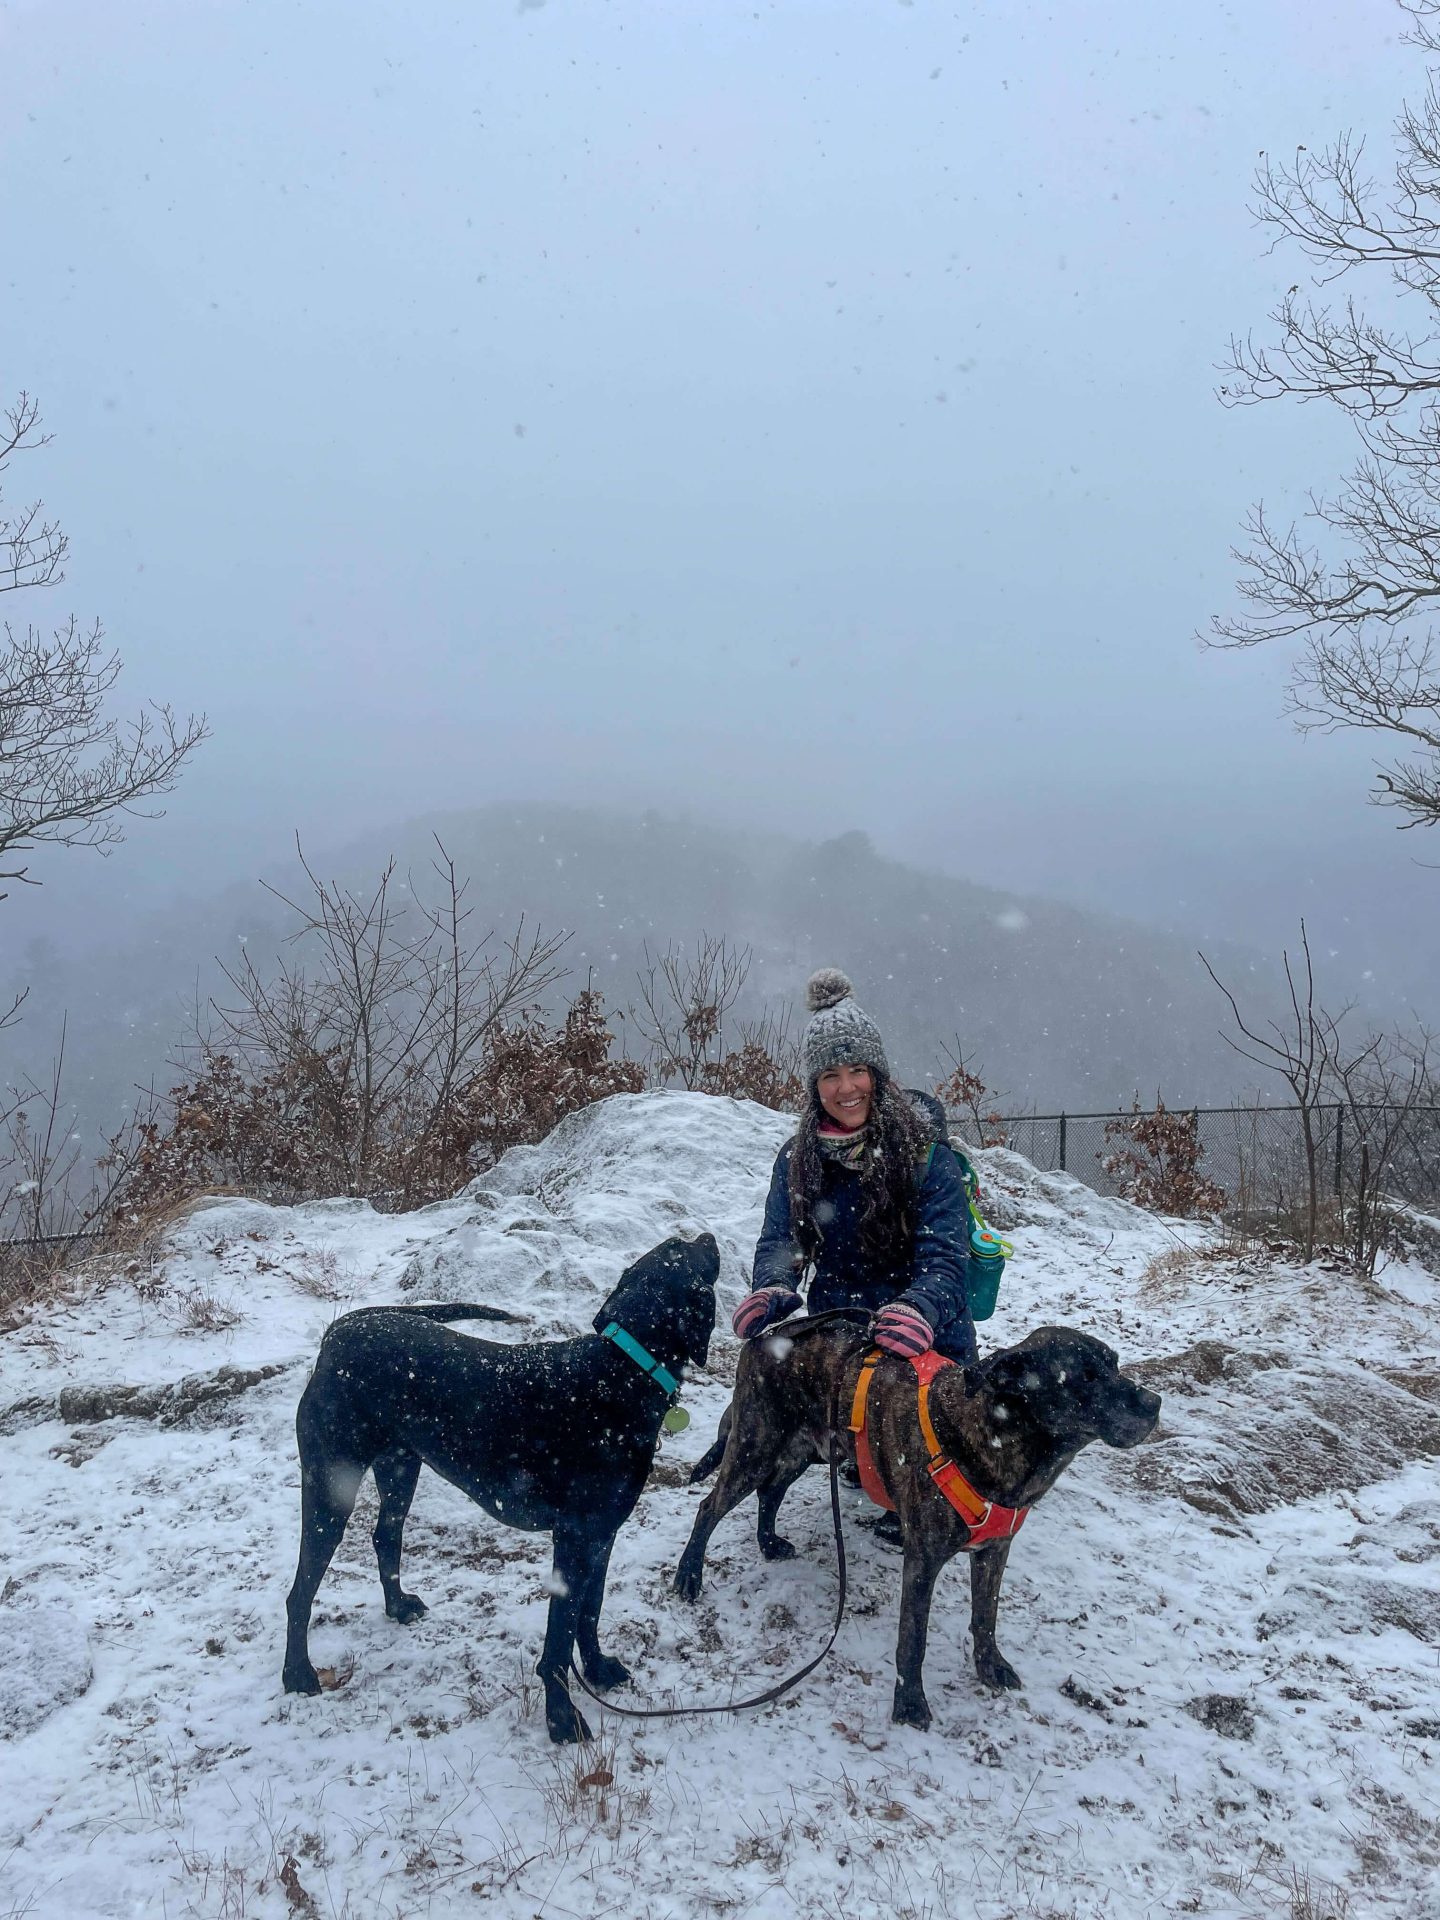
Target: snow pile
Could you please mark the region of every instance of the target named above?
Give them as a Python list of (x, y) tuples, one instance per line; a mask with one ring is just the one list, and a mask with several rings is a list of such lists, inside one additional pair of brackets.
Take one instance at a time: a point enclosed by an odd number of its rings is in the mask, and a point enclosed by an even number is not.
[(285, 1211), (234, 1200), (208, 1204), (175, 1229), (159, 1263), (6, 1338), (0, 1412), (7, 1664), (0, 1700), (0, 1853), (9, 1854), (1, 1913), (389, 1920), (421, 1913), (790, 1916), (1232, 1916), (1339, 1913), (1439, 1916), (1435, 1763), (1440, 1754), (1436, 1286), (1418, 1265), (1394, 1265), (1373, 1284), (1227, 1249), (1204, 1229), (1155, 1219), (1000, 1151), (981, 1156), (990, 1213), (1017, 1245), (986, 1345), (1061, 1321), (1096, 1330), (1166, 1394), (1160, 1432), (1132, 1455), (1084, 1454), (1016, 1542), (1000, 1610), (1000, 1640), (1026, 1691), (991, 1699), (970, 1667), (963, 1563), (941, 1578), (925, 1675), (937, 1724), (928, 1736), (889, 1724), (899, 1563), (868, 1534), (873, 1510), (847, 1495), (853, 1602), (832, 1659), (778, 1706), (738, 1719), (604, 1723), (595, 1747), (552, 1750), (532, 1669), (544, 1629), (547, 1541), (502, 1529), (432, 1475), (423, 1477), (406, 1534), (406, 1580), (431, 1610), (409, 1629), (385, 1620), (368, 1535), (375, 1507), (369, 1486), (317, 1603), (312, 1653), (342, 1683), (315, 1701), (285, 1698), (278, 1674), (298, 1523), (293, 1407), (322, 1328), (349, 1305), (387, 1300), (478, 1298), (525, 1316), (504, 1338), (550, 1337), (584, 1328), (623, 1265), (672, 1231), (713, 1230), (722, 1247), (722, 1318), (709, 1372), (686, 1387), (694, 1426), (664, 1444), (652, 1484), (617, 1545), (601, 1637), (636, 1673), (626, 1704), (721, 1700), (799, 1666), (825, 1633), (835, 1590), (826, 1488), (813, 1474), (790, 1494), (783, 1519), (798, 1558), (762, 1564), (745, 1507), (716, 1533), (702, 1602), (687, 1608), (668, 1589), (699, 1495), (684, 1480), (726, 1402), (736, 1349), (723, 1330), (740, 1288), (784, 1119), (741, 1102), (645, 1094), (591, 1108), (444, 1204), (399, 1217), (346, 1201)]

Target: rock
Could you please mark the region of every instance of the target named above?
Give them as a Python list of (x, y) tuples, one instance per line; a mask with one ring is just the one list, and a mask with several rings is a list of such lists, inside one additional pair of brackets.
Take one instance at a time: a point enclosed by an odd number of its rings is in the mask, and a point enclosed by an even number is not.
[(175, 1382), (152, 1386), (120, 1384), (63, 1388), (58, 1394), (25, 1399), (0, 1410), (0, 1435), (7, 1435), (50, 1420), (60, 1420), (75, 1428), (117, 1418), (149, 1419), (164, 1427), (203, 1424), (225, 1402), (301, 1363), (291, 1361), (244, 1368), (226, 1364), (210, 1373), (195, 1373)]
[(1241, 1697), (1210, 1692), (1185, 1702), (1185, 1711), (1206, 1728), (1225, 1737), (1248, 1740), (1254, 1738), (1255, 1722), (1253, 1713)]

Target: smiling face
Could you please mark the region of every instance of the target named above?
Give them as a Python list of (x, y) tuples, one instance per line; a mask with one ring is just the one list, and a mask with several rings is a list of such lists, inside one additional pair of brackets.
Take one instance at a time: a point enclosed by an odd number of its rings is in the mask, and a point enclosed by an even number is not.
[(816, 1092), (825, 1114), (837, 1126), (846, 1131), (852, 1131), (865, 1124), (868, 1119), (874, 1095), (874, 1079), (870, 1067), (843, 1064), (823, 1070), (817, 1077)]

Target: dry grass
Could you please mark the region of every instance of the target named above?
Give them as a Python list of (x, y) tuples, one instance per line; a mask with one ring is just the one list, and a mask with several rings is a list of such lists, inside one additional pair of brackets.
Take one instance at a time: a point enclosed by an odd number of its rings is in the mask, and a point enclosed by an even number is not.
[(650, 1814), (652, 1794), (647, 1786), (632, 1787), (621, 1784), (617, 1734), (603, 1731), (595, 1739), (582, 1745), (567, 1748), (553, 1759), (551, 1777), (541, 1788), (548, 1824), (559, 1834), (572, 1841), (575, 1828), (614, 1841)]
[(12, 1331), (41, 1309), (75, 1295), (74, 1256), (76, 1242), (40, 1246), (21, 1244), (0, 1246), (0, 1332)]
[(1184, 1283), (1194, 1269), (1195, 1257), (1189, 1248), (1178, 1245), (1152, 1256), (1140, 1276), (1138, 1284), (1141, 1294), (1157, 1298), (1175, 1294), (1183, 1290)]
[(1352, 1910), (1349, 1897), (1341, 1888), (1325, 1882), (1313, 1882), (1308, 1870), (1293, 1869), (1288, 1894), (1290, 1920), (1349, 1920)]
[(353, 1270), (341, 1262), (332, 1249), (307, 1250), (286, 1271), (299, 1291), (319, 1300), (333, 1302), (349, 1297), (355, 1290), (355, 1276)]
[(0, 1334), (9, 1333), (45, 1311), (92, 1296), (123, 1280), (133, 1283), (142, 1297), (157, 1298), (163, 1290), (163, 1241), (167, 1233), (211, 1200), (246, 1197), (234, 1190), (216, 1189), (159, 1206), (139, 1215), (121, 1215), (105, 1223), (103, 1235), (43, 1245), (0, 1245)]
[(239, 1309), (221, 1295), (196, 1285), (180, 1289), (162, 1299), (162, 1309), (181, 1332), (210, 1333), (227, 1331), (241, 1323), (243, 1316)]

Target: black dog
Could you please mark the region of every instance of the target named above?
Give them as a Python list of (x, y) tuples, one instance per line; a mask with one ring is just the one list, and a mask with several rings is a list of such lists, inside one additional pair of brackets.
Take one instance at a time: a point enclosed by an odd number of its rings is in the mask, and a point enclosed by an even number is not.
[[(941, 1445), (982, 1497), (1004, 1507), (1029, 1507), (1041, 1498), (1080, 1450), (1096, 1438), (1118, 1449), (1135, 1446), (1154, 1429), (1160, 1398), (1118, 1372), (1117, 1354), (1089, 1334), (1046, 1327), (976, 1365), (944, 1368), (931, 1386), (930, 1413)], [(759, 1545), (766, 1558), (788, 1558), (795, 1550), (775, 1532), (775, 1518), (788, 1486), (815, 1461), (828, 1458), (833, 1419), (844, 1429), (850, 1415), (864, 1342), (853, 1325), (797, 1320), (746, 1346), (741, 1356), (727, 1429), (694, 1471), (697, 1480), (721, 1464), (716, 1484), (702, 1503), (675, 1578), (676, 1592), (693, 1601), (702, 1587), (706, 1546), (718, 1521), (748, 1494), (759, 1492)], [(905, 1550), (893, 1719), (924, 1729), (932, 1719), (921, 1679), (933, 1589), (941, 1567), (967, 1544), (971, 1530), (932, 1480), (918, 1416), (916, 1375), (907, 1362), (887, 1357), (878, 1367), (868, 1399), (867, 1432), (876, 1467), (897, 1510)], [(982, 1682), (998, 1690), (1021, 1685), (994, 1641), (998, 1599), (1010, 1545), (1009, 1538), (989, 1541), (971, 1553), (971, 1613), (975, 1665)]]
[(443, 1319), (515, 1317), (478, 1305), (366, 1309), (341, 1317), (326, 1333), (296, 1417), (303, 1486), (298, 1570), (287, 1600), (288, 1631), (283, 1683), (287, 1692), (316, 1693), (320, 1685), (307, 1650), (313, 1598), (345, 1528), (366, 1468), (373, 1470), (381, 1504), (373, 1537), (388, 1616), (406, 1623), (424, 1614), (425, 1605), (400, 1587), (401, 1536), (422, 1463), (427, 1464), (509, 1526), (554, 1533), (554, 1589), (539, 1672), (545, 1685), (547, 1726), (555, 1742), (589, 1739), (589, 1728), (569, 1697), (567, 1675), (576, 1644), (589, 1683), (609, 1689), (629, 1677), (623, 1663), (600, 1653), (597, 1631), (611, 1546), (646, 1481), (671, 1393), (601, 1331), (614, 1322), (677, 1379), (686, 1362), (704, 1363), (714, 1325), (718, 1248), (707, 1233), (693, 1242), (669, 1239), (627, 1270), (595, 1318), (596, 1335), (520, 1348), (450, 1332)]

